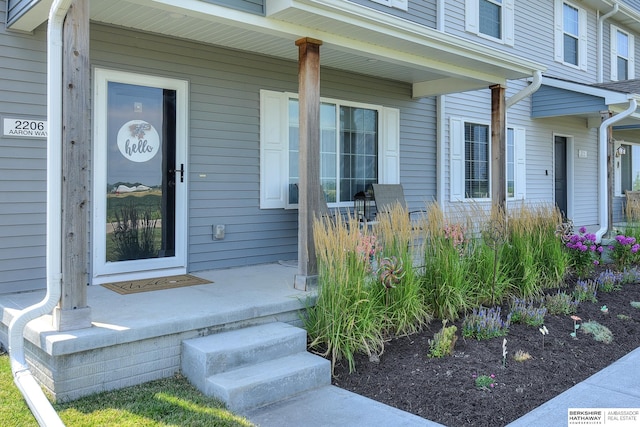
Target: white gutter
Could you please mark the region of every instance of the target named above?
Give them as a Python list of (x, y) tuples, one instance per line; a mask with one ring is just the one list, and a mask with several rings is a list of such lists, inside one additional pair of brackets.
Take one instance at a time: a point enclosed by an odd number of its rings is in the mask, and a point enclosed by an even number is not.
[(618, 12), (619, 8), (618, 3), (614, 3), (612, 10), (598, 18), (597, 27), (597, 82), (602, 84), (603, 80), (603, 27), (604, 21), (610, 17)]
[(507, 109), (526, 97), (530, 96), (532, 94), (540, 88), (542, 81), (542, 73), (539, 69), (533, 72), (533, 78), (532, 83), (506, 100), (505, 107)]
[(599, 242), (604, 234), (608, 231), (609, 226), (608, 221), (608, 194), (607, 169), (608, 155), (607, 151), (608, 143), (608, 135), (607, 128), (617, 122), (629, 116), (635, 112), (637, 108), (637, 101), (634, 99), (629, 99), (629, 108), (622, 112), (603, 121), (599, 128), (599, 156), (598, 169), (599, 175), (598, 180), (599, 188), (598, 192), (599, 206), (599, 220), (601, 227), (596, 233), (596, 240)]
[(62, 271), (62, 228), (61, 223), (62, 149), (62, 113), (61, 109), (62, 91), (62, 66), (63, 22), (72, 0), (55, 0), (50, 10), (49, 17), (47, 43), (47, 107), (48, 129), (47, 163), (46, 259), (47, 291), (44, 300), (21, 311), (10, 322), (8, 333), (9, 350), (14, 381), (40, 426), (52, 427), (65, 426), (61, 420), (32, 374), (26, 361), (24, 351), (24, 333), (27, 323), (45, 314), (49, 314), (58, 303), (61, 295)]

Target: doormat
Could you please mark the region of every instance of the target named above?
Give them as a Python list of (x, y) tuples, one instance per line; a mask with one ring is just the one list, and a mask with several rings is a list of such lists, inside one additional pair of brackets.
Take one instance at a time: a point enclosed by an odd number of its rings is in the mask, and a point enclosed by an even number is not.
[(212, 283), (214, 282), (208, 280), (199, 278), (191, 275), (186, 274), (184, 275), (180, 275), (157, 278), (145, 279), (102, 284), (102, 286), (114, 291), (122, 295), (144, 292), (176, 288)]

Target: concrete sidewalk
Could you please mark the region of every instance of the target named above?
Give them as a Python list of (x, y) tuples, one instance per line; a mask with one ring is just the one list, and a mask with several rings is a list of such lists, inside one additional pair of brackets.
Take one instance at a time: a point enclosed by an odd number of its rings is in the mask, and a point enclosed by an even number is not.
[[(631, 408), (640, 409), (640, 347), (633, 351), (607, 367), (513, 422), (507, 427), (552, 427), (568, 425), (568, 408)], [(640, 416), (635, 423), (623, 424), (630, 426), (640, 426)]]
[[(261, 427), (309, 427), (408, 426), (442, 426), (436, 423), (333, 386), (327, 386), (305, 393), (284, 401), (243, 414), (252, 422)], [(640, 408), (640, 347), (607, 367), (508, 425), (508, 427), (560, 427), (568, 425), (568, 408)], [(640, 418), (637, 423), (624, 424), (630, 426), (640, 426)]]

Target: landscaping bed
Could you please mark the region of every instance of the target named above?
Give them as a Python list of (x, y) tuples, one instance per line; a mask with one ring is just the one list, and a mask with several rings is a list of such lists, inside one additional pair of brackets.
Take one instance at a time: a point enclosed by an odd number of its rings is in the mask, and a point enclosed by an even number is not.
[[(580, 301), (575, 314), (582, 320), (577, 324), (596, 321), (610, 330), (613, 336), (612, 343), (599, 342), (579, 327), (575, 338), (570, 335), (574, 330), (574, 321), (569, 314), (557, 315), (546, 314), (544, 324), (549, 332), (544, 338), (538, 327), (512, 322), (505, 336), (484, 340), (462, 337), (462, 319), (446, 324), (457, 326), (457, 338), (452, 355), (438, 358), (428, 356), (430, 347), (429, 342), (442, 327), (441, 321), (434, 320), (420, 333), (388, 340), (378, 361), (372, 361), (364, 354), (355, 355), (355, 372), (349, 373), (349, 367), (343, 360), (336, 363), (333, 384), (340, 387), (447, 426), (504, 426), (600, 370), (640, 346), (640, 308), (631, 307), (631, 301), (640, 301), (640, 284), (623, 284), (620, 290), (597, 293), (597, 302)], [(476, 377), (482, 375), (493, 376), (494, 387), (476, 388)], [(518, 350), (529, 353), (531, 359), (521, 362), (515, 361), (513, 357)], [(503, 337), (507, 340), (506, 366), (503, 366)], [(563, 290), (570, 294), (575, 285), (572, 281)], [(509, 313), (509, 303), (502, 307), (502, 314)], [(608, 313), (600, 310), (606, 305)]]

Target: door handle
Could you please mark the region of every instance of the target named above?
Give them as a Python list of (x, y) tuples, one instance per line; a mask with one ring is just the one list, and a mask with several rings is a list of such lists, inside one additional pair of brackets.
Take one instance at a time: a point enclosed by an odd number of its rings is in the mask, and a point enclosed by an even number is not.
[(180, 182), (184, 182), (184, 164), (182, 163), (181, 162), (180, 169), (175, 169), (169, 170), (169, 173), (173, 173), (175, 177), (175, 173), (179, 172), (180, 174)]

